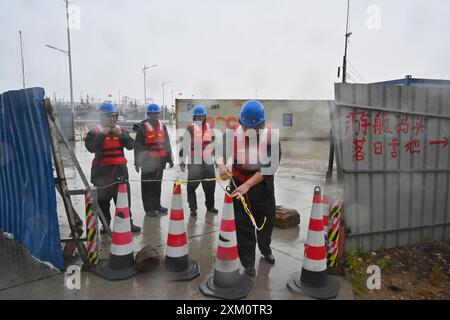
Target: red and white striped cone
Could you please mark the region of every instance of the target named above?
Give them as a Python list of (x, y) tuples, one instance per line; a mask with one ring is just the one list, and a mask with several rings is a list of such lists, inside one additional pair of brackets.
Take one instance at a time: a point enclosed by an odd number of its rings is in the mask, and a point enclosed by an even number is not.
[(315, 187), (309, 227), (305, 249), (303, 264), (301, 272), (295, 272), (291, 277), (287, 284), (289, 288), (295, 292), (303, 294), (314, 298), (323, 299), (330, 299), (336, 297), (339, 289), (339, 283), (334, 279), (328, 276), (327, 269), (326, 253), (324, 232), (323, 215), (321, 205), (321, 191), (319, 187)]
[(233, 203), (233, 199), (226, 194), (225, 195), (224, 203), (221, 220), (219, 239), (217, 250), (214, 273), (209, 275), (207, 279), (200, 285), (199, 289), (204, 295), (224, 299), (241, 299), (247, 296), (253, 284), (253, 280), (247, 276), (239, 274), (239, 261)]
[(188, 246), (186, 230), (184, 219), (184, 214), (182, 202), (181, 185), (177, 184), (174, 184), (171, 210), (170, 215), (169, 228), (166, 248), (165, 267), (169, 274), (170, 280), (177, 281), (185, 281), (194, 279), (200, 275), (200, 269), (198, 261), (189, 258), (188, 253)]
[(95, 269), (95, 273), (104, 278), (110, 280), (120, 280), (129, 278), (133, 276), (137, 273), (135, 266), (133, 237), (131, 231), (130, 211), (128, 206), (127, 185), (124, 183), (120, 183), (118, 187), (117, 199), (115, 213), (115, 218), (110, 249), (110, 259), (101, 261)]

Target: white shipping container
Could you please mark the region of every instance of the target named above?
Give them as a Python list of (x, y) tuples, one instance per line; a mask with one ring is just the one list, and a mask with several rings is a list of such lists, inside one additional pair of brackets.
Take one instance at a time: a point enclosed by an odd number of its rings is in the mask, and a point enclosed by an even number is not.
[[(313, 140), (328, 140), (330, 131), (330, 118), (329, 113), (331, 100), (259, 100), (265, 106), (266, 114), (266, 123), (272, 127), (280, 130), (280, 137), (282, 141)], [(201, 104), (205, 106), (208, 112), (207, 120), (212, 126), (221, 130), (228, 128), (232, 129), (238, 123), (240, 111), (243, 104), (247, 100), (233, 99), (176, 99), (176, 128), (186, 128), (192, 121), (192, 110), (196, 105)]]

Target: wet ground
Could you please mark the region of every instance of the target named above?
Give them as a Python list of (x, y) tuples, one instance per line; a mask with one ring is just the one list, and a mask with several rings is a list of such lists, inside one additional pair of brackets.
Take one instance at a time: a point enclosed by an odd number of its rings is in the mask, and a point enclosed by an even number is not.
[[(198, 217), (190, 217), (186, 196), (186, 190), (184, 185), (182, 188), (186, 227), (189, 240), (189, 256), (200, 262), (201, 276), (189, 282), (163, 282), (161, 274), (163, 270), (139, 274), (132, 279), (116, 282), (109, 282), (89, 272), (82, 272), (81, 290), (69, 290), (64, 285), (64, 274), (52, 275), (42, 280), (30, 282), (8, 289), (0, 289), (0, 299), (21, 298), (66, 299), (205, 299), (198, 289), (199, 284), (214, 270), (214, 259), (217, 246), (220, 219), (220, 215), (207, 214), (204, 205), (204, 196), (200, 186), (197, 190), (197, 199), (199, 206)], [(298, 210), (301, 216), (300, 227), (288, 229), (275, 228), (272, 237), (272, 249), (277, 263), (272, 266), (267, 264), (257, 251), (256, 267), (257, 273), (254, 285), (247, 299), (306, 299), (306, 297), (292, 293), (285, 285), (292, 273), (300, 270), (304, 252), (303, 247), (306, 240), (308, 224), (314, 186), (318, 185), (322, 186), (327, 167), (328, 155), (328, 142), (322, 141), (308, 142), (307, 141), (286, 144), (281, 166), (275, 178), (276, 198), (277, 204)], [(129, 170), (131, 185), (133, 218), (136, 225), (142, 226), (142, 233), (134, 236), (136, 251), (147, 245), (154, 246), (161, 250), (163, 259), (168, 228), (169, 216), (145, 217), (140, 192), (140, 174), (136, 173), (133, 166), (133, 151), (127, 151), (126, 155), (129, 161)], [(89, 179), (92, 156), (85, 148), (83, 142), (75, 142), (74, 150), (85, 173)], [(70, 159), (66, 158), (66, 174), (70, 189), (83, 189), (82, 182)], [(68, 238), (69, 230), (62, 202), (58, 194), (58, 210), (61, 238)], [(162, 184), (162, 205), (169, 208), (171, 204), (173, 182), (168, 181)], [(351, 284), (342, 278), (338, 278), (342, 286), (337, 299), (353, 299)], [(102, 234), (100, 242), (101, 246), (100, 256), (106, 259), (109, 255), (110, 236)], [(80, 217), (84, 220), (84, 197), (75, 195), (72, 200)], [(164, 172), (164, 179), (172, 180), (183, 177), (176, 166)], [(224, 197), (223, 189), (216, 185), (216, 208), (221, 210)]]

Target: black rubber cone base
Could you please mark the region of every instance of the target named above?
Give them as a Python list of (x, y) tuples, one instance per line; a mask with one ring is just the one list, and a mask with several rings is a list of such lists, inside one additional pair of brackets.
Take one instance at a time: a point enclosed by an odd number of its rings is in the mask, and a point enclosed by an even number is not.
[(331, 299), (336, 298), (340, 286), (338, 282), (334, 279), (327, 276), (326, 285), (321, 287), (313, 287), (305, 285), (300, 282), (300, 278), (301, 272), (295, 272), (290, 278), (287, 285), (292, 291), (314, 298), (321, 299)]
[(239, 278), (238, 285), (234, 287), (220, 287), (214, 284), (214, 274), (210, 274), (207, 278), (199, 287), (200, 292), (206, 296), (215, 297), (215, 298), (232, 300), (245, 298), (248, 294), (254, 283), (252, 279), (245, 275), (238, 275)]
[(175, 271), (167, 271), (168, 280), (171, 281), (188, 281), (193, 279), (199, 276), (200, 274), (200, 267), (198, 261), (189, 258), (188, 268), (185, 270), (177, 272)]
[(81, 271), (84, 272), (94, 272), (94, 271), (97, 266), (97, 264), (91, 264), (87, 262), (84, 262), (81, 268)]
[(100, 260), (96, 267), (95, 266), (94, 272), (101, 277), (105, 279), (113, 281), (118, 280), (122, 280), (127, 279), (132, 277), (138, 273), (134, 265), (130, 266), (129, 268), (123, 269), (111, 269), (110, 265), (109, 260)]

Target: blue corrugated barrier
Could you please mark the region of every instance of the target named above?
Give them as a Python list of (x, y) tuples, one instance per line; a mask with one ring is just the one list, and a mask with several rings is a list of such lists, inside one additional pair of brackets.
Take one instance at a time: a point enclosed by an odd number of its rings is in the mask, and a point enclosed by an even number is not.
[(37, 259), (51, 263), (60, 270), (64, 269), (64, 265), (57, 217), (55, 185), (53, 175), (51, 148), (48, 124), (44, 104), (44, 88), (32, 88), (24, 90), (9, 91), (0, 95), (0, 230), (11, 233)]

